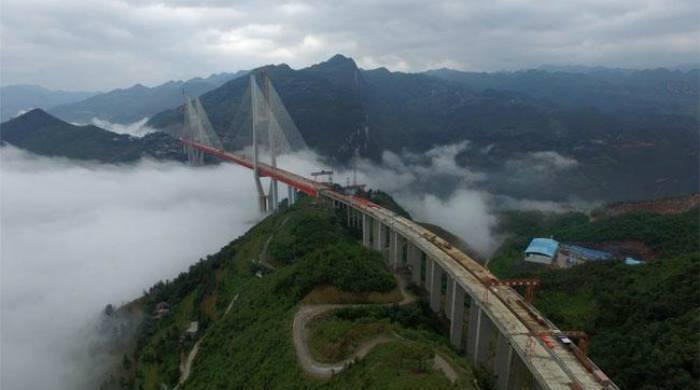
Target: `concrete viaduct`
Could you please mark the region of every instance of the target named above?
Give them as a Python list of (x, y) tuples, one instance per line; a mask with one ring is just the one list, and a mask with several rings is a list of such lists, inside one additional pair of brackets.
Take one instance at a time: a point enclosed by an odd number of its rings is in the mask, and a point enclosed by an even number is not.
[[(421, 226), (361, 197), (346, 195), (336, 191), (326, 184), (259, 162), (257, 168), (259, 177), (268, 177), (288, 185), (290, 189), (290, 201), (294, 202), (296, 190), (317, 198), (343, 215), (348, 226), (362, 230), (362, 245), (381, 252), (390, 266), (396, 270), (401, 268), (410, 270), (412, 282), (426, 290), (432, 310), (448, 319), (450, 324), (450, 341), (455, 348), (464, 351), (469, 362), (476, 367), (483, 367), (495, 375), (497, 389), (618, 389), (575, 345), (561, 343), (557, 338), (558, 329), (512, 288), (498, 285), (496, 277), (474, 260), (442, 239)], [(201, 152), (253, 169), (253, 163), (246, 157), (194, 142), (181, 139), (184, 144)]]

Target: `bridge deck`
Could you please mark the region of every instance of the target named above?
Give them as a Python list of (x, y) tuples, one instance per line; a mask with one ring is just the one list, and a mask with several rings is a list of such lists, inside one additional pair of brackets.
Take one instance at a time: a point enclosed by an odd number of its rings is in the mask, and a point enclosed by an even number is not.
[[(364, 213), (382, 222), (421, 249), (429, 257), (439, 263), (443, 270), (452, 276), (472, 298), (478, 300), (478, 304), (495, 325), (501, 334), (508, 338), (512, 346), (538, 382), (551, 389), (571, 389), (574, 384), (583, 389), (617, 388), (614, 384), (604, 387), (596, 381), (594, 376), (572, 352), (552, 338), (552, 346), (548, 346), (542, 337), (550, 337), (557, 328), (529, 304), (512, 288), (502, 286), (494, 287), (491, 282), (497, 279), (492, 273), (465, 254), (452, 246), (446, 241), (419, 225), (371, 202), (362, 198), (340, 194), (331, 190), (327, 185), (303, 177), (283, 169), (260, 163), (258, 167), (260, 175), (270, 177), (289, 185), (311, 196), (324, 196), (343, 203)], [(253, 163), (245, 157), (199, 144), (181, 140), (206, 153), (248, 168), (253, 170)], [(590, 367), (597, 368), (590, 360)]]

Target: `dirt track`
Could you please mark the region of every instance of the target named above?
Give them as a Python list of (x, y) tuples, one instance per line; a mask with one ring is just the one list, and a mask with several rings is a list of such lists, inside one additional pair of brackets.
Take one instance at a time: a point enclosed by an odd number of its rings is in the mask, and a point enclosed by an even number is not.
[[(336, 304), (302, 305), (294, 316), (293, 327), (293, 342), (298, 360), (303, 370), (311, 376), (322, 379), (327, 379), (338, 373), (348, 366), (348, 364), (356, 359), (363, 359), (375, 346), (397, 339), (393, 336), (384, 334), (377, 336), (361, 344), (351, 356), (346, 359), (333, 363), (325, 363), (317, 361), (313, 358), (308, 346), (309, 334), (308, 324), (315, 318), (325, 313), (341, 308), (375, 306), (388, 306), (394, 303), (387, 304)], [(446, 360), (436, 353), (434, 367), (444, 372), (450, 381), (454, 382), (457, 377), (457, 373)], [(403, 298), (398, 305), (406, 305), (415, 301), (415, 297), (406, 292), (404, 279), (396, 276), (397, 284)]]

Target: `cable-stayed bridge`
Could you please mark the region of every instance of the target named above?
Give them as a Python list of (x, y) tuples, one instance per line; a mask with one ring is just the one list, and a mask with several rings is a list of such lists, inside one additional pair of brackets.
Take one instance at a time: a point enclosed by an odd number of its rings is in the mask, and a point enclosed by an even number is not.
[[(465, 352), (466, 358), (473, 366), (483, 366), (496, 376), (498, 389), (617, 389), (616, 385), (574, 344), (563, 342), (562, 333), (517, 292), (506, 285), (473, 259), (421, 226), (361, 197), (336, 191), (329, 185), (277, 167), (277, 156), (306, 147), (304, 141), (269, 79), (264, 73), (252, 73), (250, 77), (250, 84), (233, 124), (225, 136), (251, 145), (248, 151), (234, 152), (225, 150), (222, 141), (212, 127), (199, 100), (188, 98), (185, 104), (185, 122), (179, 137), (190, 161), (195, 164), (201, 164), (205, 155), (232, 162), (252, 170), (258, 193), (257, 203), (261, 212), (275, 211), (279, 205), (278, 184), (285, 183), (288, 189), (288, 203), (293, 204), (299, 191), (345, 214), (347, 225), (362, 230), (362, 245), (380, 251), (393, 269), (408, 269), (413, 282), (427, 291), (432, 310), (446, 317), (450, 324), (450, 341), (454, 347)], [(263, 177), (270, 181), (267, 193), (263, 185)]]

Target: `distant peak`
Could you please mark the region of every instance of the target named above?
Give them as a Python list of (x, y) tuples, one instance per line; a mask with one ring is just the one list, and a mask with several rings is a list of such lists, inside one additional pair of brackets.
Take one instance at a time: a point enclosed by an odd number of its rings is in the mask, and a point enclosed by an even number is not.
[(337, 54), (326, 61), (309, 67), (304, 70), (322, 74), (332, 82), (336, 84), (344, 85), (353, 88), (359, 88), (362, 82), (362, 77), (354, 59)]
[(40, 108), (34, 108), (20, 116), (21, 118), (22, 116), (38, 118), (43, 117), (52, 118), (56, 119), (51, 115), (47, 113), (47, 112)]
[(371, 70), (371, 71), (379, 73), (388, 74), (392, 72), (387, 68), (383, 66)]
[(340, 54), (336, 54), (328, 60), (311, 66), (305, 69), (314, 71), (329, 72), (335, 73), (338, 72), (343, 72), (354, 73), (359, 70), (355, 62), (352, 58), (346, 57)]
[(293, 69), (288, 65), (284, 63), (276, 65), (270, 64), (259, 67), (255, 69), (254, 70), (255, 74), (261, 73), (261, 72), (265, 73), (269, 73), (284, 72), (290, 71)]
[(326, 61), (313, 66), (311, 67), (350, 67), (356, 69), (358, 68), (354, 60), (341, 54), (336, 54)]
[(335, 54), (335, 55), (331, 57), (328, 61), (329, 62), (338, 61), (342, 61), (344, 62), (349, 61), (354, 63), (354, 61), (352, 58), (344, 56), (345, 55), (339, 54)]
[(12, 119), (7, 122), (20, 122), (41, 123), (58, 122), (62, 122), (61, 120), (55, 117), (43, 110), (39, 108), (34, 108)]

